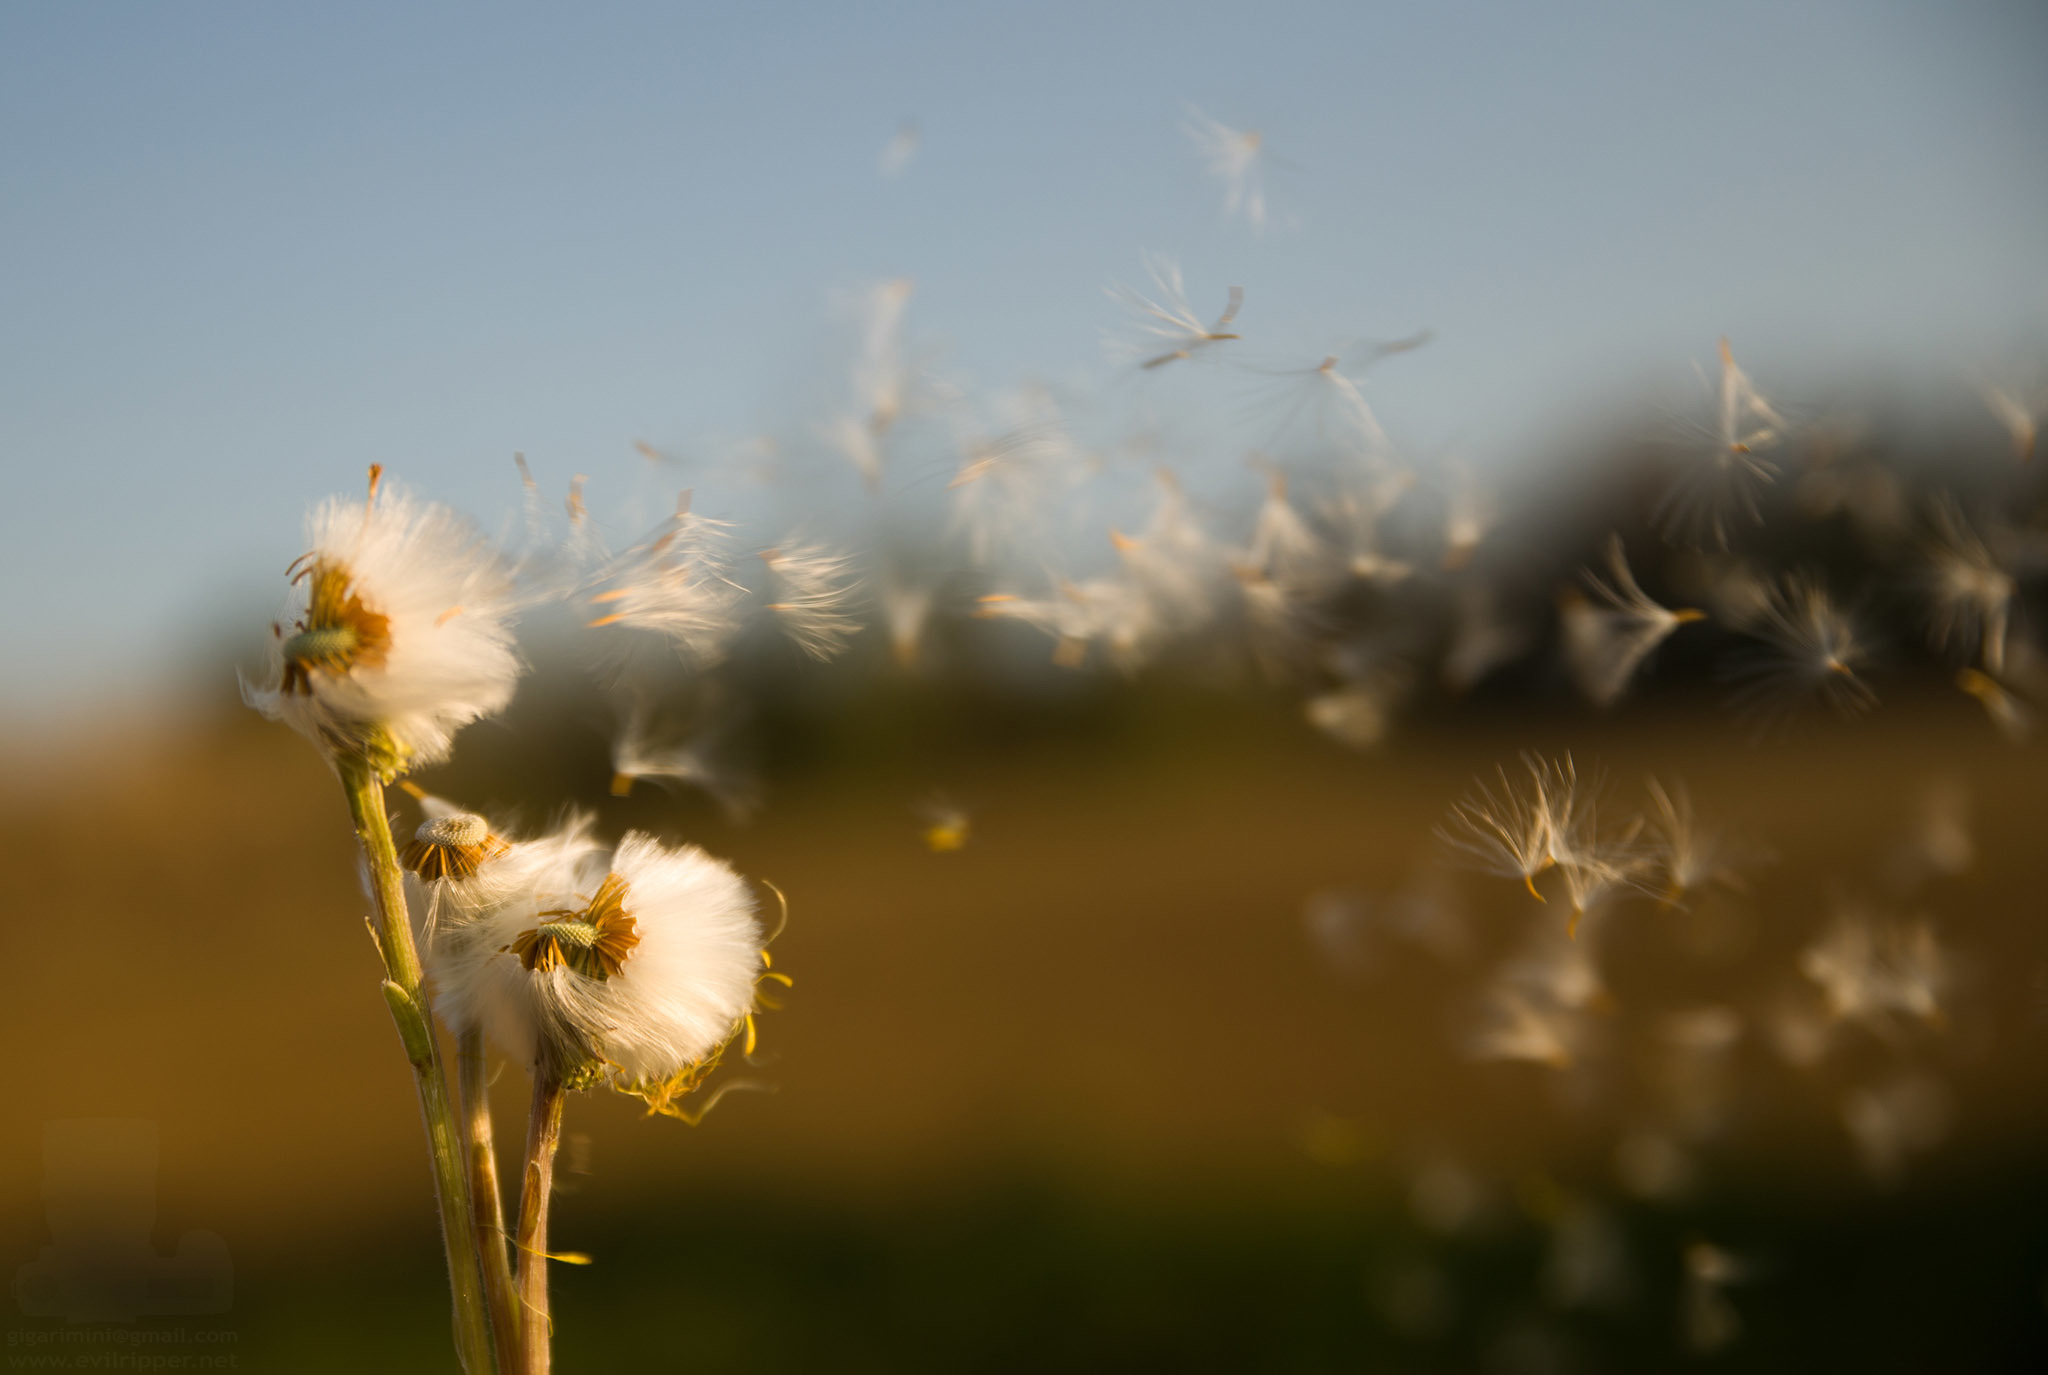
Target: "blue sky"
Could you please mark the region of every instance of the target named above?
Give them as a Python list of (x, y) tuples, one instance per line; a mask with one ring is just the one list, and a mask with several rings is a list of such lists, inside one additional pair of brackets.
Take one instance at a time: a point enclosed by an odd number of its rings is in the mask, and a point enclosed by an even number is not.
[[(1374, 397), (1397, 437), (1511, 462), (1574, 410), (1683, 371), (1729, 333), (1755, 376), (1961, 372), (2048, 338), (2047, 18), (2032, 4), (1602, 4), (862, 6), (19, 5), (0, 12), (0, 456), (7, 478), (0, 557), (9, 596), (0, 706), (19, 722), (76, 705), (81, 688), (145, 683), (231, 616), (266, 612), (306, 504), (377, 462), (491, 522), (514, 498), (508, 455), (522, 449), (546, 478), (630, 471), (632, 439), (679, 444), (776, 428), (820, 369), (833, 293), (897, 274), (916, 279), (912, 337), (942, 342), (948, 369), (986, 386), (1104, 371), (1105, 283), (1136, 278), (1145, 249), (1179, 257), (1202, 309), (1242, 282), (1245, 333), (1313, 357), (1335, 340), (1436, 328), (1439, 340)], [(1277, 225), (1260, 236), (1221, 217), (1221, 197), (1178, 127), (1189, 102), (1230, 123), (1258, 127), (1288, 164), (1268, 178)], [(882, 179), (876, 154), (906, 116), (924, 131), (907, 175)]]

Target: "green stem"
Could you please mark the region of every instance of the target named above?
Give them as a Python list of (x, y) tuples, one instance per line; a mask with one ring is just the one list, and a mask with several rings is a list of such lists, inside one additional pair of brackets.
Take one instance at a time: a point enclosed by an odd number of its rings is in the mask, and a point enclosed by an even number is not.
[(387, 975), (382, 987), (414, 1073), (427, 1134), (452, 1292), (455, 1342), (461, 1367), (472, 1375), (484, 1375), (493, 1370), (489, 1326), (479, 1264), (471, 1230), (469, 1190), (460, 1130), (453, 1110), (437, 1043), (422, 995), (422, 967), (413, 939), (398, 862), (386, 815), (381, 783), (368, 760), (344, 755), (336, 760), (371, 879), (378, 921), (378, 935)]
[(521, 1308), (521, 1348), (524, 1375), (549, 1375), (551, 1322), (548, 1300), (547, 1247), (548, 1214), (555, 1155), (559, 1141), (565, 1093), (558, 1075), (538, 1064), (533, 1069), (533, 1099), (529, 1121), (519, 1223), (519, 1293)]
[(495, 1345), (506, 1368), (517, 1365), (518, 1334), (512, 1272), (508, 1256), (509, 1235), (505, 1223), (488, 1094), (482, 1031), (473, 1028), (460, 1034), (457, 1043), (457, 1086), (467, 1133), (473, 1234), (481, 1263)]

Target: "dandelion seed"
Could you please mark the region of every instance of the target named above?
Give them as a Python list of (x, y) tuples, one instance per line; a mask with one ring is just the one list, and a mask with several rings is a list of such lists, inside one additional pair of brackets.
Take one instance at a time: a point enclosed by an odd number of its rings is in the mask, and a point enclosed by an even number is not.
[[(692, 511), (689, 491), (680, 495), (674, 514), (617, 559), (609, 560), (590, 580), (591, 626), (638, 630), (659, 636), (700, 669), (718, 662), (739, 627), (738, 606), (747, 591), (729, 576), (729, 523), (705, 518)], [(626, 651), (612, 651), (613, 677), (622, 676)]]
[(1597, 601), (1569, 589), (1559, 601), (1566, 663), (1580, 689), (1596, 706), (1611, 706), (1623, 693), (1648, 655), (1682, 625), (1702, 619), (1705, 613), (1691, 609), (1669, 610), (1644, 593), (1629, 569), (1620, 536), (1611, 537), (1608, 554), (1614, 582), (1610, 585), (1588, 571), (1585, 577)]
[(870, 495), (881, 492), (883, 457), (880, 439), (871, 422), (849, 415), (840, 415), (819, 426), (818, 436), (852, 466)]
[(1781, 443), (1788, 425), (1735, 362), (1727, 339), (1720, 341), (1720, 373), (1717, 415), (1710, 450), (1688, 462), (1675, 478), (1660, 507), (1658, 518), (1672, 541), (1728, 547), (1730, 527), (1737, 522), (1755, 524), (1761, 520), (1760, 493), (1774, 482), (1779, 469), (1761, 453)]
[(1860, 675), (1869, 662), (1869, 652), (1852, 619), (1835, 605), (1825, 587), (1811, 576), (1792, 573), (1775, 586), (1758, 620), (1748, 629), (1761, 643), (1761, 649), (1734, 663), (1726, 676), (1742, 683), (1736, 701), (1766, 726), (1789, 715), (1802, 701), (1819, 696), (1843, 716), (1856, 715), (1876, 704), (1877, 696)]
[(921, 129), (916, 119), (905, 119), (879, 153), (877, 164), (878, 171), (883, 178), (893, 179), (902, 175), (913, 161), (921, 143)]
[(906, 409), (908, 377), (902, 358), (902, 320), (915, 286), (910, 278), (897, 278), (875, 285), (857, 298), (858, 348), (852, 376), (852, 388), (857, 407), (865, 413), (869, 433), (878, 438), (895, 425)]
[(1535, 641), (1535, 629), (1525, 621), (1513, 619), (1502, 613), (1500, 592), (1492, 583), (1475, 579), (1461, 584), (1453, 598), (1451, 639), (1439, 672), (1445, 688), (1458, 694), (1469, 690), (1500, 667), (1521, 657)]
[(1386, 507), (1374, 498), (1346, 491), (1323, 505), (1322, 512), (1328, 523), (1339, 532), (1342, 548), (1337, 557), (1352, 576), (1375, 587), (1390, 588), (1406, 582), (1414, 573), (1413, 563), (1386, 555), (1380, 544), (1378, 522)]
[(373, 467), (369, 499), (361, 503), (332, 499), (312, 511), (306, 526), (308, 550), (289, 570), (294, 599), (290, 630), (273, 638), (262, 683), (243, 682), (244, 699), (262, 714), (290, 725), (331, 755), (336, 751), (365, 758), (386, 777), (445, 758), (460, 727), (506, 707), (520, 671), (509, 620), (520, 604), (510, 569), (497, 552), (453, 512), (381, 485), (381, 469)]
[(964, 848), (971, 835), (971, 820), (967, 811), (941, 793), (935, 792), (920, 802), (917, 810), (923, 823), (922, 839), (932, 853), (949, 853)]
[(1712, 619), (1727, 628), (1747, 633), (1769, 614), (1775, 593), (1772, 582), (1745, 559), (1722, 553), (1683, 551), (1677, 557), (1676, 581), (1687, 596), (1702, 603)]
[(1349, 371), (1339, 354), (1329, 354), (1313, 365), (1282, 368), (1254, 367), (1252, 371), (1277, 379), (1270, 407), (1277, 412), (1273, 444), (1306, 427), (1308, 438), (1345, 456), (1354, 456), (1370, 463), (1382, 461), (1391, 444), (1387, 434), (1365, 396), (1362, 379), (1364, 371), (1381, 360), (1422, 347), (1434, 336), (1429, 330), (1409, 338), (1364, 348), (1361, 360), (1351, 348), (1344, 351), (1354, 359)]
[(1404, 889), (1393, 893), (1367, 894), (1345, 889), (1325, 889), (1311, 894), (1302, 907), (1303, 930), (1311, 946), (1341, 977), (1358, 978), (1371, 972), (1384, 937), (1390, 937), (1421, 948), (1448, 964), (1462, 962), (1471, 955), (1472, 936), (1452, 895), (1444, 890), (1441, 875), (1427, 870)]
[(1269, 472), (1266, 497), (1260, 508), (1251, 540), (1240, 561), (1241, 568), (1293, 591), (1313, 588), (1325, 580), (1331, 561), (1327, 548), (1288, 499), (1285, 475), (1276, 467)]
[(935, 603), (936, 589), (929, 584), (910, 581), (900, 577), (891, 577), (884, 583), (880, 596), (883, 621), (889, 637), (892, 652), (898, 665), (907, 670), (916, 668), (920, 662), (923, 644)]
[(1549, 916), (1535, 922), (1520, 949), (1497, 969), (1492, 983), (1495, 988), (1514, 989), (1543, 1006), (1579, 1013), (1604, 1013), (1612, 1010), (1613, 1001), (1599, 966), (1596, 941), (1578, 939), (1576, 928), (1580, 919), (1576, 913), (1561, 917)]
[(1046, 506), (1074, 479), (1077, 455), (1055, 400), (1041, 388), (997, 399), (993, 427), (985, 431), (957, 423), (960, 466), (948, 486), (952, 494), (951, 529), (965, 538), (972, 561), (983, 566), (1008, 546), (1036, 547), (1045, 541), (1032, 538), (1044, 523)]
[(1142, 370), (1153, 370), (1175, 361), (1188, 359), (1218, 343), (1241, 338), (1232, 329), (1243, 302), (1242, 287), (1230, 287), (1227, 307), (1212, 325), (1203, 325), (1189, 304), (1179, 265), (1168, 259), (1148, 255), (1145, 262), (1155, 284), (1155, 297), (1147, 297), (1125, 286), (1111, 287), (1110, 295), (1136, 313), (1136, 338), (1113, 346), (1113, 351), (1137, 360)]
[(1093, 579), (1080, 582), (1061, 581), (1054, 596), (1031, 600), (1006, 593), (980, 597), (976, 615), (982, 618), (1018, 620), (1044, 631), (1055, 640), (1054, 663), (1065, 668), (1079, 668), (1085, 661), (1091, 645), (1100, 642), (1125, 671), (1134, 671), (1148, 657), (1156, 643), (1158, 627), (1143, 596), (1133, 586), (1115, 579)]
[(1942, 1003), (1953, 982), (1952, 961), (1927, 921), (1879, 922), (1854, 906), (1843, 906), (1822, 936), (1802, 950), (1798, 968), (1823, 993), (1830, 1015), (1838, 1021), (1856, 1022), (1882, 1035), (1890, 1034), (1899, 1020), (1939, 1027), (1946, 1022)]
[(850, 574), (852, 559), (815, 543), (800, 543), (765, 551), (760, 555), (774, 582), (776, 599), (766, 605), (793, 642), (812, 658), (825, 661), (839, 654), (861, 627), (851, 609), (860, 587)]
[(1405, 685), (1405, 679), (1396, 674), (1371, 681), (1351, 683), (1310, 697), (1304, 705), (1305, 716), (1311, 725), (1345, 746), (1360, 751), (1373, 749), (1383, 741), (1391, 723), (1393, 710)]
[(1226, 565), (1189, 510), (1186, 499), (1171, 473), (1161, 469), (1157, 475), (1160, 497), (1146, 526), (1136, 538), (1112, 530), (1109, 537), (1124, 567), (1163, 634), (1191, 633), (1213, 618)]
[(1731, 1345), (1742, 1335), (1742, 1319), (1723, 1291), (1748, 1278), (1748, 1268), (1733, 1255), (1702, 1240), (1688, 1244), (1683, 1255), (1685, 1277), (1680, 1298), (1679, 1322), (1681, 1338), (1689, 1350), (1698, 1355), (1710, 1355)]
[(1571, 1009), (1529, 997), (1513, 987), (1496, 986), (1483, 997), (1479, 1016), (1465, 1043), (1466, 1052), (1473, 1060), (1533, 1063), (1555, 1069), (1565, 1069), (1574, 1063), (1580, 1032), (1577, 1014)]
[(1226, 219), (1242, 213), (1254, 232), (1263, 231), (1267, 216), (1263, 170), (1265, 157), (1264, 140), (1260, 131), (1235, 129), (1212, 118), (1190, 104), (1182, 130), (1195, 145), (1209, 174), (1225, 185), (1224, 212)]
[(1442, 566), (1445, 571), (1456, 571), (1467, 567), (1497, 519), (1492, 493), (1481, 485), (1468, 466), (1453, 460), (1446, 464), (1451, 479), (1444, 516)]
[(1668, 788), (1652, 777), (1645, 785), (1654, 807), (1646, 822), (1653, 839), (1652, 860), (1665, 877), (1663, 899), (1670, 904), (1710, 882), (1741, 895), (1747, 895), (1748, 887), (1736, 865), (1736, 852), (1722, 835), (1702, 828), (1696, 821), (1689, 793), (1681, 783)]
[(1893, 1189), (1903, 1182), (1910, 1156), (1932, 1150), (1947, 1136), (1951, 1112), (1950, 1096), (1940, 1081), (1924, 1075), (1905, 1075), (1881, 1086), (1852, 1090), (1841, 1103), (1841, 1115), (1864, 1171), (1879, 1188)]
[(1302, 672), (1312, 657), (1317, 636), (1329, 628), (1326, 620), (1298, 590), (1253, 569), (1239, 568), (1235, 570), (1240, 603), (1253, 658), (1270, 680), (1289, 681)]
[(1637, 895), (1645, 893), (1643, 857), (1632, 848), (1633, 831), (1615, 839), (1596, 836), (1593, 827), (1594, 810), (1590, 798), (1586, 805), (1586, 822), (1574, 836), (1558, 847), (1556, 863), (1571, 904), (1571, 917), (1566, 936), (1575, 937), (1582, 919), (1601, 912), (1609, 902), (1626, 895)]
[(1952, 496), (1936, 500), (1930, 511), (1931, 532), (1925, 546), (1921, 589), (1928, 603), (1930, 640), (1936, 649), (1953, 650), (1965, 656), (1978, 652), (1984, 672), (1995, 675), (2004, 669), (2009, 610), (2017, 589), (2013, 575), (1969, 525)]
[(2011, 437), (2015, 458), (2022, 463), (2030, 462), (2035, 453), (2042, 408), (2037, 400), (2026, 400), (2005, 389), (1987, 384), (1979, 387), (1979, 395)]
[(1955, 680), (1958, 687), (1981, 704), (1992, 723), (2010, 742), (2022, 743), (2031, 737), (2035, 723), (2035, 714), (2031, 706), (1991, 676), (1977, 670), (1967, 668), (1959, 671)]
[(1907, 832), (1884, 866), (1884, 876), (1897, 894), (1915, 891), (1933, 877), (1955, 877), (1970, 871), (1978, 855), (1972, 827), (1972, 800), (1969, 788), (1962, 780), (1950, 777), (1933, 779), (1917, 792)]
[(612, 796), (629, 796), (635, 783), (644, 780), (663, 786), (692, 787), (713, 799), (730, 820), (745, 821), (758, 808), (761, 799), (758, 780), (728, 754), (728, 741), (735, 724), (731, 718), (713, 720), (685, 733), (678, 732), (676, 722), (665, 718), (650, 692), (630, 691), (612, 742)]
[(1448, 821), (1435, 832), (1439, 839), (1484, 872), (1522, 879), (1532, 898), (1544, 902), (1534, 878), (1559, 863), (1560, 850), (1570, 853), (1571, 838), (1582, 805), (1575, 766), (1568, 755), (1560, 762), (1525, 753), (1522, 760), (1530, 781), (1525, 791), (1510, 780), (1504, 766), (1496, 768), (1500, 789), (1497, 795), (1485, 781), (1476, 781), (1476, 790), (1454, 804)]

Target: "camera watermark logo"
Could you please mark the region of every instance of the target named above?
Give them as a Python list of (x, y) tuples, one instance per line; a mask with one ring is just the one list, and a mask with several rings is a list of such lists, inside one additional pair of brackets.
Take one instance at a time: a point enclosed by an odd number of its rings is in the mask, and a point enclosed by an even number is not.
[(186, 1231), (168, 1252), (159, 1252), (155, 1242), (159, 1148), (157, 1124), (139, 1119), (90, 1118), (47, 1122), (44, 1135), (44, 1202), (52, 1243), (15, 1273), (14, 1292), (21, 1313), (77, 1323), (129, 1323), (141, 1318), (222, 1313), (230, 1308), (233, 1292), (233, 1269), (224, 1240), (213, 1232)]

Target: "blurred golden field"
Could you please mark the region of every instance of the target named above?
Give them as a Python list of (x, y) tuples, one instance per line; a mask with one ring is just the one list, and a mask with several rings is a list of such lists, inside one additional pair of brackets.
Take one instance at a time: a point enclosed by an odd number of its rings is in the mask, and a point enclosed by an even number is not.
[[(733, 1072), (773, 1092), (733, 1092), (694, 1130), (606, 1093), (572, 1098), (555, 1245), (592, 1254), (588, 1268), (556, 1267), (563, 1369), (676, 1364), (716, 1369), (1103, 1368), (1150, 1360), (1191, 1368), (1638, 1369), (1678, 1363), (1672, 1296), (1681, 1245), (1698, 1235), (1754, 1256), (1770, 1279), (1734, 1293), (1754, 1336), (1724, 1359), (1762, 1369), (1850, 1368), (1929, 1369), (1935, 1351), (1978, 1369), (2048, 1351), (2043, 1022), (2037, 748), (2011, 749), (1946, 698), (1749, 747), (1683, 704), (1611, 722), (1576, 713), (1517, 720), (1477, 713), (1417, 726), (1371, 757), (1335, 753), (1283, 706), (1239, 697), (1114, 688), (1035, 716), (893, 688), (836, 705), (773, 770), (767, 813), (736, 827), (699, 799), (646, 788), (612, 800), (599, 745), (519, 723), (483, 751), (493, 771), (427, 775), (428, 787), (503, 812), (570, 795), (599, 808), (606, 831), (636, 826), (699, 843), (788, 892), (792, 917), (774, 952), (796, 987), (763, 1021), (760, 1063)], [(28, 1259), (46, 1238), (39, 1193), (43, 1122), (101, 1115), (155, 1120), (162, 1140), (158, 1238), (214, 1230), (235, 1258), (238, 1351), (247, 1369), (444, 1368), (447, 1359), (429, 1187), (401, 1056), (379, 999), (346, 813), (315, 755), (259, 721), (216, 718), (73, 749), (17, 748), (2, 835), (19, 893), (3, 1010), (15, 1088), (0, 1154), (0, 1254)], [(1547, 1197), (1613, 1195), (1616, 1127), (1652, 1110), (1630, 1068), (1648, 1042), (1626, 1036), (1585, 1076), (1465, 1059), (1458, 1021), (1486, 963), (1547, 914), (1510, 881), (1452, 877), (1474, 944), (1462, 961), (1392, 942), (1364, 970), (1334, 970), (1303, 931), (1304, 899), (1333, 884), (1391, 892), (1439, 857), (1431, 831), (1471, 778), (1526, 747), (1572, 751), (1624, 793), (1647, 773), (1686, 780), (1700, 809), (1776, 851), (1749, 901), (1715, 896), (1681, 911), (1628, 903), (1610, 925), (1607, 967), (1617, 1025), (1708, 1000), (1757, 1015), (1842, 889), (1860, 890), (1913, 835), (1916, 800), (1931, 779), (1960, 778), (1971, 792), (1972, 863), (1914, 895), (1968, 962), (1948, 1025), (1914, 1051), (1952, 1091), (1954, 1132), (1891, 1194), (1863, 1180), (1832, 1103), (1876, 1047), (1802, 1075), (1776, 1062), (1755, 1025), (1738, 1048), (1733, 1118), (1682, 1201), (1624, 1204), (1636, 1292), (1607, 1314), (1548, 1313), (1539, 1294)], [(1459, 1161), (1487, 1202), (1455, 1236), (1418, 1224), (1413, 1180), (1439, 1158)], [(1419, 1262), (1449, 1276), (1459, 1321), (1448, 1336), (1389, 1321), (1388, 1283)], [(925, 849), (913, 803), (938, 782), (973, 808), (973, 839), (957, 854)], [(516, 1068), (500, 1082), (500, 1140), (517, 1141), (526, 1095)], [(1642, 1364), (1587, 1364), (1595, 1348)]]

